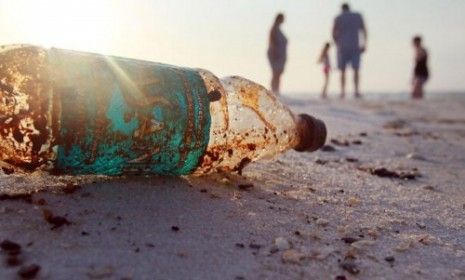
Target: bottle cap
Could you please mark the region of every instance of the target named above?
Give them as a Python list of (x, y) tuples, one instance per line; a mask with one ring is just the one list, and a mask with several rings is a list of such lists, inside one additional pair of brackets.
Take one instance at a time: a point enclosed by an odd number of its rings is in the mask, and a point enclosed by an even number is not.
[(310, 152), (315, 151), (322, 147), (325, 143), (327, 134), (326, 126), (324, 122), (311, 116), (307, 114), (300, 114), (299, 117), (298, 124), (300, 135), (300, 141), (294, 149), (300, 152), (306, 151)]

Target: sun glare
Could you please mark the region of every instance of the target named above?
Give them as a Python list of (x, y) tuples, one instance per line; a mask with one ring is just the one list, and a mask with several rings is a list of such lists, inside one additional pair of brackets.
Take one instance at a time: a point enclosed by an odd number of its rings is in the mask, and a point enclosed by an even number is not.
[(23, 32), (26, 32), (30, 43), (38, 44), (50, 47), (50, 46), (91, 51), (102, 49), (111, 44), (111, 22), (115, 16), (112, 12), (112, 6), (110, 1), (91, 1), (87, 0), (75, 1), (49, 0), (47, 1), (23, 1), (22, 17), (18, 22)]

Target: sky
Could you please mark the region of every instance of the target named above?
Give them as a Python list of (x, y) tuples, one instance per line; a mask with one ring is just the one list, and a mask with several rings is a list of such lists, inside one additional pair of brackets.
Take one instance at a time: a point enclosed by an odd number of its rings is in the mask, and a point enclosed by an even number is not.
[[(340, 11), (341, 1), (331, 0), (136, 0), (129, 1), (123, 0), (0, 0), (0, 45), (26, 43), (100, 53), (160, 62), (182, 66), (208, 69), (218, 76), (239, 75), (268, 86), (271, 72), (266, 56), (268, 33), (276, 13), (282, 12), (287, 16), (282, 28), (289, 41), (288, 50), (288, 59), (282, 82), (282, 91), (291, 94), (317, 92), (322, 88), (322, 67), (315, 63), (325, 41), (329, 41), (334, 18)], [(419, 34), (423, 35), (425, 45), (429, 52), (432, 77), (426, 88), (431, 91), (452, 91), (465, 92), (465, 0), (349, 0), (352, 9), (362, 13), (368, 29), (368, 49), (362, 60), (361, 87), (364, 92), (394, 93), (409, 91), (413, 62), (412, 35)], [(334, 71), (331, 78), (330, 91), (338, 91), (338, 73)], [(333, 67), (335, 64), (335, 51), (333, 47), (331, 55)]]

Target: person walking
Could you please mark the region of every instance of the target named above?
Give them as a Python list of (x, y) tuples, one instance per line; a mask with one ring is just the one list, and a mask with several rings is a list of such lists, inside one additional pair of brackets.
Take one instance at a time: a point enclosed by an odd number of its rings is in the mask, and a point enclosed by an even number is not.
[(419, 99), (423, 98), (423, 87), (429, 77), (429, 72), (427, 62), (428, 58), (428, 54), (426, 50), (422, 44), (422, 38), (419, 36), (415, 36), (412, 41), (415, 53), (415, 63), (412, 84), (413, 85), (412, 89), (412, 93), (411, 95), (412, 99)]
[(269, 34), (269, 45), (268, 49), (267, 54), (272, 71), (271, 88), (272, 92), (277, 95), (281, 94), (280, 93), (280, 79), (282, 74), (284, 70), (285, 65), (287, 56), (287, 39), (283, 33), (280, 29), (280, 25), (284, 22), (284, 15), (280, 12), (276, 17), (273, 24)]
[[(355, 97), (357, 98), (361, 97), (359, 89), (359, 80), (360, 56), (366, 49), (368, 36), (367, 35), (367, 30), (362, 15), (356, 12), (352, 12), (348, 4), (344, 3), (342, 6), (342, 13), (335, 18), (332, 33), (333, 38), (337, 48), (337, 61), (338, 67), (341, 73), (341, 98), (345, 98), (346, 72), (346, 66), (350, 63), (354, 73), (354, 85)], [(363, 36), (363, 40), (361, 40), (360, 32)]]
[(331, 68), (330, 60), (329, 55), (330, 44), (328, 41), (324, 46), (318, 60), (318, 63), (322, 64), (323, 67), (324, 81), (321, 97), (322, 99), (326, 99), (327, 97), (327, 90)]

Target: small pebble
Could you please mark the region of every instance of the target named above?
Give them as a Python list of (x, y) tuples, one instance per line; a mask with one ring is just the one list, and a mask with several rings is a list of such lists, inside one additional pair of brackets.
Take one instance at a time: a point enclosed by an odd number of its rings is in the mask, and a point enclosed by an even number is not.
[(324, 152), (333, 152), (337, 150), (333, 147), (334, 146), (329, 145), (325, 145), (321, 147), (320, 150)]
[(423, 189), (431, 191), (435, 191), (436, 190), (434, 186), (428, 185), (424, 186), (423, 185)]
[(43, 212), (43, 216), (46, 221), (53, 226), (51, 229), (54, 230), (64, 225), (70, 225), (71, 223), (69, 220), (64, 217), (60, 216), (55, 216), (50, 210), (46, 209), (44, 209)]
[(403, 120), (399, 119), (397, 120), (386, 122), (383, 126), (383, 128), (388, 129), (399, 129), (403, 128), (408, 124)]
[(379, 235), (379, 233), (377, 229), (375, 228), (371, 228), (367, 229), (367, 235), (372, 236), (370, 237), (377, 238)]
[(391, 263), (395, 261), (395, 260), (394, 256), (388, 256), (384, 258), (385, 260), (386, 261)]
[(357, 241), (358, 241), (358, 239), (351, 237), (344, 237), (342, 238), (341, 239), (341, 240), (348, 244), (351, 244)]
[(394, 248), (394, 250), (398, 251), (399, 252), (403, 252), (408, 250), (411, 246), (412, 245), (410, 241), (404, 241)]
[(0, 248), (4, 251), (10, 255), (16, 255), (21, 253), (21, 246), (18, 244), (9, 240), (5, 240), (0, 243)]
[(430, 235), (426, 234), (424, 235), (420, 238), (417, 240), (424, 245), (430, 245), (433, 241), (434, 238)]
[(342, 146), (349, 146), (349, 142), (347, 140), (331, 139), (330, 142), (335, 145)]
[(358, 240), (360, 241), (353, 242), (350, 246), (360, 250), (365, 249), (370, 246), (373, 246), (375, 243), (375, 241), (367, 240)]
[(416, 153), (410, 153), (406, 155), (406, 158), (409, 159), (418, 160), (422, 161), (427, 160), (424, 157)]
[(262, 247), (261, 245), (253, 243), (251, 243), (250, 245), (249, 243), (249, 248), (258, 250), (259, 249)]
[(283, 263), (291, 263), (296, 264), (300, 262), (305, 256), (301, 253), (293, 249), (283, 251), (282, 258)]
[(317, 158), (315, 161), (315, 163), (320, 165), (324, 165), (329, 161), (321, 159)]
[(172, 231), (177, 232), (181, 229), (177, 226), (172, 226), (171, 229)]
[(358, 267), (355, 263), (351, 262), (342, 262), (340, 265), (341, 268), (354, 275), (359, 273), (360, 271)]
[(316, 220), (316, 224), (323, 227), (327, 226), (329, 223), (329, 221), (325, 219), (321, 218), (319, 218)]
[(321, 261), (326, 259), (334, 252), (334, 248), (330, 247), (323, 247), (316, 251), (312, 251), (311, 254), (311, 258), (314, 259), (319, 260)]
[(286, 239), (282, 237), (279, 237), (275, 239), (275, 242), (274, 242), (277, 249), (282, 251), (290, 249), (290, 244)]
[(240, 190), (248, 190), (254, 187), (254, 185), (252, 184), (239, 184), (238, 187)]
[(424, 229), (426, 228), (426, 225), (424, 223), (418, 222), (415, 224), (419, 227), (417, 228)]
[(246, 246), (242, 243), (236, 243), (235, 246), (239, 248), (243, 248)]
[(279, 251), (279, 250), (274, 244), (270, 249), (270, 254), (273, 254)]
[(347, 204), (350, 206), (355, 206), (359, 204), (360, 202), (360, 200), (356, 197), (351, 197), (347, 200)]
[(32, 279), (36, 277), (40, 270), (41, 269), (39, 265), (33, 264), (32, 265), (24, 266), (19, 269), (17, 275), (24, 279)]

